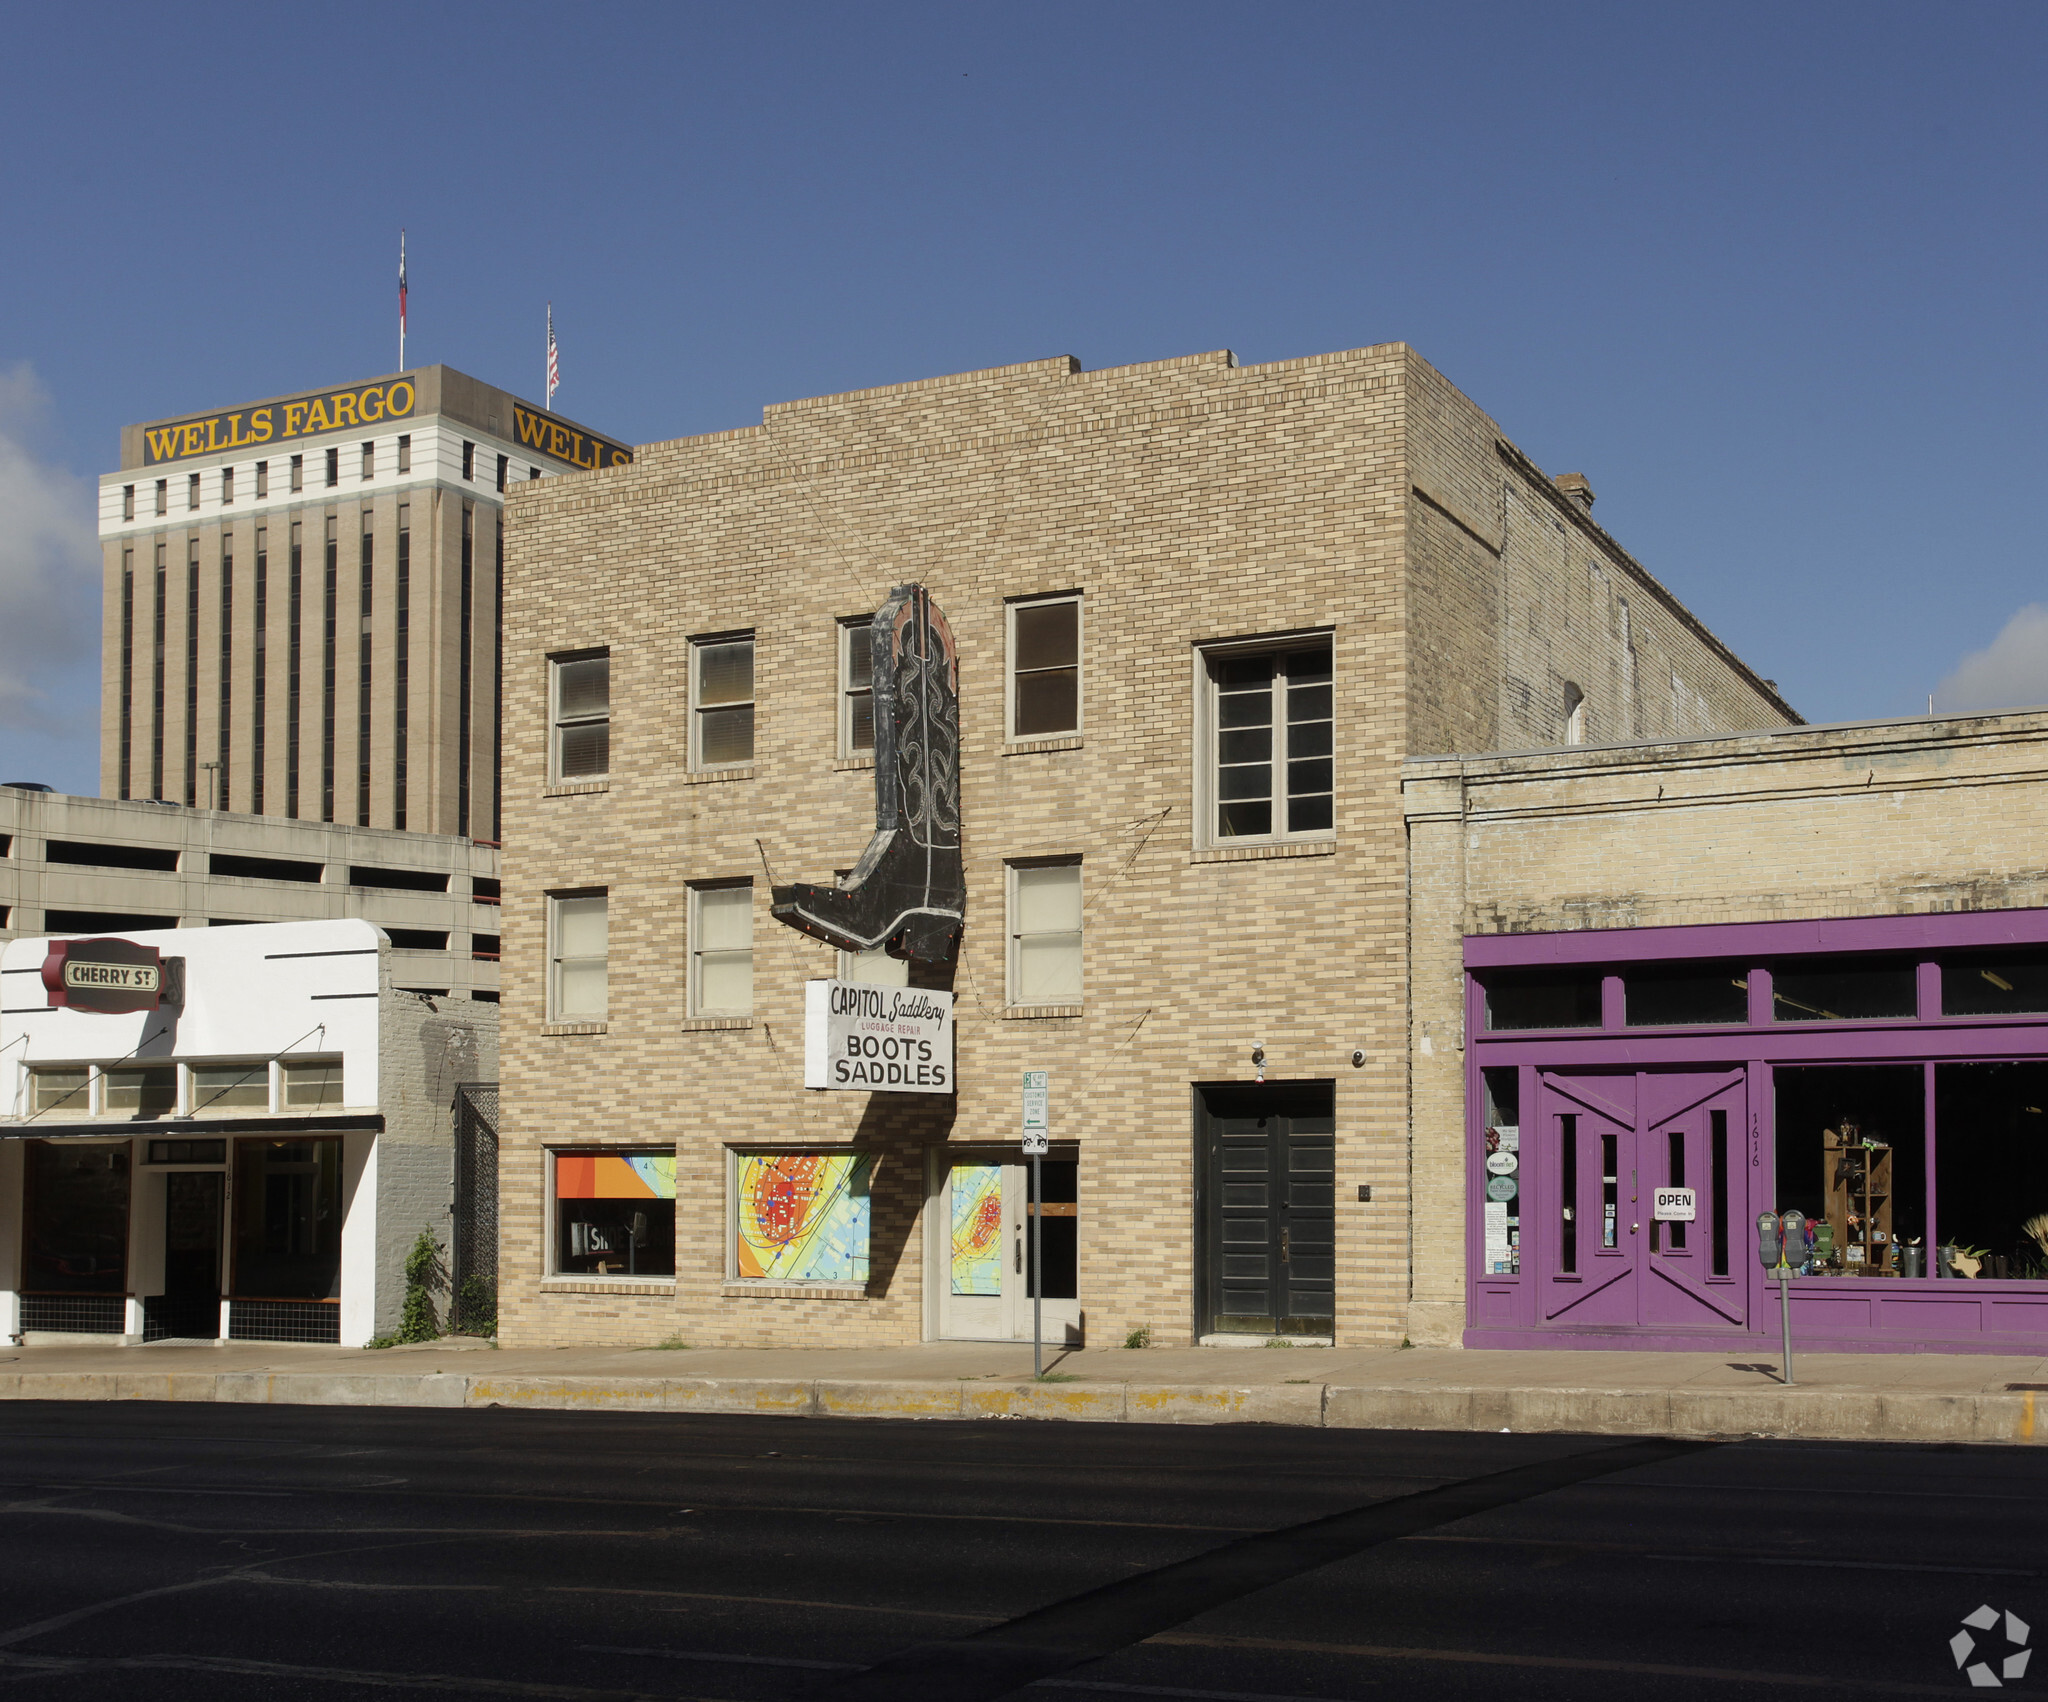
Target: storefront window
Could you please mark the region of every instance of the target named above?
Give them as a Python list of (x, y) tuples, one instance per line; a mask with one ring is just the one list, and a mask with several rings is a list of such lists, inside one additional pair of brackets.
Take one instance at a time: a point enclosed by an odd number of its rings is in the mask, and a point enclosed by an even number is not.
[(1630, 968), (1625, 977), (1625, 1020), (1628, 1026), (1664, 1026), (1741, 1023), (1748, 1020), (1748, 982), (1744, 965), (1738, 962), (1724, 965), (1693, 964), (1667, 968)]
[(175, 1066), (110, 1069), (104, 1075), (104, 1111), (106, 1115), (145, 1119), (169, 1117), (176, 1113), (177, 1071)]
[(1777, 1210), (1796, 1209), (1829, 1231), (1814, 1264), (1814, 1274), (1880, 1277), (1929, 1274), (1926, 1249), (1926, 1172), (1925, 1073), (1922, 1065), (1780, 1067), (1776, 1071)]
[(30, 1073), (32, 1115), (52, 1117), (84, 1117), (90, 1113), (89, 1072), (85, 1066), (60, 1068), (38, 1067)]
[(674, 1148), (618, 1151), (558, 1151), (552, 1155), (556, 1209), (554, 1267), (558, 1274), (597, 1276), (674, 1276), (675, 1269), (676, 1160)]
[(794, 1282), (866, 1283), (869, 1272), (871, 1154), (841, 1151), (832, 1153), (735, 1154), (732, 1191), (735, 1213), (733, 1270), (739, 1278)]
[(1960, 956), (1944, 960), (1941, 966), (1943, 1014), (1953, 1016), (2003, 1015), (2048, 1012), (2048, 952), (2021, 953), (2010, 950), (1994, 954)]
[(1489, 1068), (1481, 1071), (1486, 1179), (1484, 1186), (1482, 1269), (1488, 1275), (1517, 1275), (1520, 1271), (1522, 1181), (1519, 1100), (1519, 1072), (1511, 1068)]
[(1972, 1278), (2048, 1278), (2048, 1064), (2033, 1062), (1936, 1065), (1935, 1227), (1945, 1275)]
[(26, 1152), (26, 1242), (21, 1287), (30, 1293), (115, 1294), (125, 1293), (130, 1191), (129, 1146), (31, 1141)]
[(235, 1223), (234, 1294), (238, 1299), (339, 1299), (342, 1214), (340, 1180), (342, 1142), (337, 1136), (297, 1140), (240, 1140), (235, 1143), (234, 1217)]
[(1536, 970), (1532, 971), (1496, 971), (1487, 975), (1484, 984), (1487, 1027), (1492, 1030), (1507, 1030), (1599, 1027), (1601, 1019), (1601, 972)]
[(239, 1064), (195, 1066), (191, 1072), (191, 1110), (194, 1116), (239, 1109), (267, 1110), (269, 1106), (269, 1071), (266, 1059)]
[(1916, 970), (1912, 960), (1897, 959), (1836, 958), (1799, 960), (1775, 965), (1772, 978), (1774, 1017), (1780, 1022), (1861, 1020), (1914, 1017), (1917, 1013)]

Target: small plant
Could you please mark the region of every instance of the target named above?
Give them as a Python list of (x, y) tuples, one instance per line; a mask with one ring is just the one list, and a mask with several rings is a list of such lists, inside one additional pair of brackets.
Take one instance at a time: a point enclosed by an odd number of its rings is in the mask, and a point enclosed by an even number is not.
[(1411, 1349), (1414, 1345), (1410, 1339), (1404, 1335), (1399, 1344), (1399, 1349)]
[(401, 1343), (417, 1343), (435, 1340), (441, 1332), (434, 1311), (431, 1292), (443, 1275), (439, 1247), (427, 1230), (423, 1229), (403, 1262), (406, 1285), (396, 1339)]
[(1152, 1344), (1152, 1332), (1149, 1326), (1140, 1326), (1131, 1330), (1127, 1336), (1124, 1345), (1127, 1350), (1148, 1349)]
[(477, 1336), (495, 1338), (497, 1331), (494, 1292), (479, 1274), (473, 1273), (463, 1279), (456, 1297), (453, 1323), (464, 1333)]
[(649, 1351), (672, 1350), (690, 1350), (691, 1344), (684, 1340), (679, 1331), (650, 1346)]
[(1289, 1339), (1276, 1336), (1267, 1339), (1262, 1345), (1269, 1349), (1277, 1348), (1286, 1349), (1291, 1349), (1294, 1345)]
[(400, 1338), (395, 1335), (381, 1335), (370, 1338), (363, 1344), (364, 1348), (371, 1350), (388, 1349), (399, 1344)]
[(1068, 1383), (1083, 1380), (1079, 1375), (1059, 1372), (1044, 1372), (1037, 1376), (1035, 1380), (1042, 1383)]

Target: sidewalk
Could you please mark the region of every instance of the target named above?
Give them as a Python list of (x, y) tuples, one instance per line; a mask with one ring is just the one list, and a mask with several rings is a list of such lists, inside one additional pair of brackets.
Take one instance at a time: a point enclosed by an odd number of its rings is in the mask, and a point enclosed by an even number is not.
[(123, 1348), (66, 1345), (0, 1349), (0, 1400), (100, 1399), (722, 1413), (945, 1419), (1027, 1418), (1114, 1422), (1298, 1424), (1329, 1427), (2048, 1444), (2048, 1359), (1967, 1355), (1807, 1355), (1795, 1361), (1796, 1387), (1781, 1387), (1775, 1358), (1737, 1359), (1715, 1354), (1281, 1348), (1047, 1351), (1048, 1382), (1033, 1381), (1029, 1345), (938, 1343), (895, 1349), (502, 1349), (468, 1337), (379, 1351), (281, 1344), (163, 1344)]

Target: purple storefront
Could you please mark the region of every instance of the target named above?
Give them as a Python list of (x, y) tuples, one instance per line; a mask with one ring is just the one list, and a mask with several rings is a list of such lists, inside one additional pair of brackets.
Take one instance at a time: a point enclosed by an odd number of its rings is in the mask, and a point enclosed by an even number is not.
[[(1794, 1340), (1817, 1350), (2048, 1352), (2048, 909), (1466, 936), (1467, 1346), (1767, 1350), (1778, 1339), (1778, 1301), (1755, 1256), (1756, 1214), (1795, 1207), (1829, 1228), (1827, 1255), (1791, 1284)], [(1680, 1190), (1667, 1204), (1690, 1221), (1659, 1221), (1652, 1210), (1657, 1189)]]

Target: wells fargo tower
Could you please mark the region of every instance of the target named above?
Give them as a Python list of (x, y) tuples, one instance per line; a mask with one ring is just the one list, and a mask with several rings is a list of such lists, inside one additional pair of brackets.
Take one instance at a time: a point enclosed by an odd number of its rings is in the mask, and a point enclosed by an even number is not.
[(513, 483), (631, 461), (629, 448), (443, 365), (123, 429), (120, 470), (100, 480), (104, 580), (101, 793), (258, 814), (498, 839), (503, 502)]

